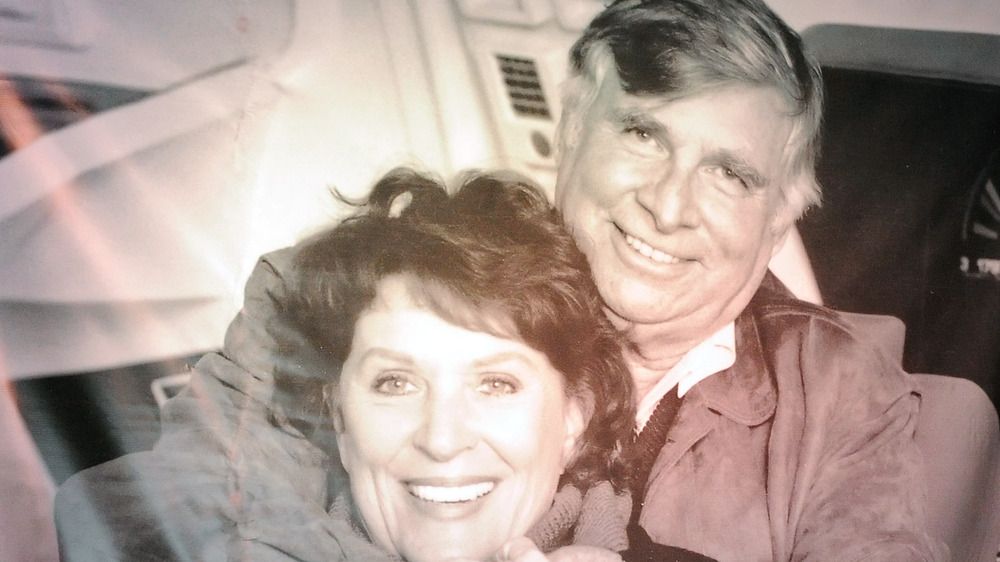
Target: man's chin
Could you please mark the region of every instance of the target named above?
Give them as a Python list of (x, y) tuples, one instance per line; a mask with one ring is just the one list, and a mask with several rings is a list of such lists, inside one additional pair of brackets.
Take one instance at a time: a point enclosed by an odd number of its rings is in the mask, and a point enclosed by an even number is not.
[(671, 322), (671, 316), (667, 311), (661, 310), (663, 300), (655, 299), (647, 301), (633, 301), (616, 305), (612, 304), (606, 307), (606, 313), (614, 325), (621, 330), (629, 330), (644, 326), (653, 327)]
[(609, 288), (600, 292), (605, 301), (608, 314), (613, 322), (627, 324), (657, 324), (676, 320), (676, 312), (680, 297), (673, 291), (665, 291), (650, 284), (632, 279), (598, 279), (598, 289)]

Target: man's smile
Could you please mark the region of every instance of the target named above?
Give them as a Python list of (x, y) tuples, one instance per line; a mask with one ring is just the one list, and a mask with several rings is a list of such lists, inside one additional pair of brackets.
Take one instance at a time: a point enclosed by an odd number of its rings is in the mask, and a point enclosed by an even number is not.
[(623, 232), (626, 243), (637, 252), (643, 256), (652, 260), (658, 263), (669, 264), (673, 264), (682, 261), (675, 256), (653, 247), (646, 242), (627, 233)]

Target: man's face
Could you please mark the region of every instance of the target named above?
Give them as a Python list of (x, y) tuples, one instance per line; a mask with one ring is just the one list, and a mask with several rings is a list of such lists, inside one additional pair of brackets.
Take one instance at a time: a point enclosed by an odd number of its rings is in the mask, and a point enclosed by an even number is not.
[(601, 293), (615, 320), (639, 330), (654, 324), (654, 332), (672, 342), (699, 341), (734, 319), (750, 300), (766, 270), (770, 257), (780, 246), (788, 227), (775, 220), (783, 200), (778, 186), (783, 176), (783, 153), (793, 126), (780, 94), (770, 89), (736, 85), (716, 88), (674, 100), (625, 94), (613, 77), (601, 86), (597, 99), (583, 115), (579, 136), (570, 140), (560, 162), (555, 201), (589, 260)]

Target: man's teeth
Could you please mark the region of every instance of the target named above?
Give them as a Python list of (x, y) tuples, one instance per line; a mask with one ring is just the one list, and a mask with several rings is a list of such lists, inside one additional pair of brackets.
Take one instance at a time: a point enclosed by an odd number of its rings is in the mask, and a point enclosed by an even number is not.
[(496, 484), (492, 482), (484, 482), (465, 486), (446, 487), (419, 485), (413, 485), (409, 486), (410, 493), (418, 498), (428, 501), (443, 503), (453, 503), (469, 501), (477, 499), (491, 492)]
[(674, 263), (678, 261), (678, 258), (654, 248), (648, 244), (628, 234), (625, 234), (625, 240), (631, 247), (644, 256), (660, 263)]

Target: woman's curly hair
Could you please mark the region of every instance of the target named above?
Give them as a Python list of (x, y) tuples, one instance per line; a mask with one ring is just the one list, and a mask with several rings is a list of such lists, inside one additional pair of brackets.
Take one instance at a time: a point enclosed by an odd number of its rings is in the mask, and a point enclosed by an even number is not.
[(420, 292), (418, 301), (446, 320), (464, 328), (516, 340), (542, 352), (563, 376), (567, 392), (592, 411), (577, 454), (562, 481), (586, 488), (600, 480), (610, 480), (620, 489), (627, 486), (624, 455), (634, 422), (633, 384), (622, 357), (623, 336), (610, 324), (584, 255), (578, 249), (558, 213), (534, 184), (515, 174), (468, 172), (452, 195), (441, 182), (408, 168), (399, 168), (380, 179), (357, 215), (298, 244), (286, 280), (285, 297), (277, 303), (279, 320), (301, 333), (303, 344), (323, 354), (322, 368), (310, 370), (308, 377), (275, 369), (277, 408), (308, 436), (331, 417), (324, 409), (323, 388), (335, 385), (350, 348), (357, 319), (373, 303), (381, 279), (400, 274), (416, 281), (408, 286)]

